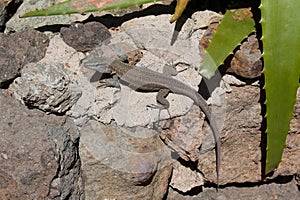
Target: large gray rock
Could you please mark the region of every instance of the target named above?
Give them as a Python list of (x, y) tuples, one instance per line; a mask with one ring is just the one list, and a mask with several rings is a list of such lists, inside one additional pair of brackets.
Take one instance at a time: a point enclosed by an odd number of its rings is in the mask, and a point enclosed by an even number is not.
[(36, 107), (42, 110), (47, 112), (58, 113), (62, 113), (66, 112), (69, 108), (73, 106), (80, 97), (81, 93), (76, 84), (71, 81), (67, 73), (65, 72), (63, 64), (30, 63), (24, 67), (22, 71), (21, 76), (14, 81), (10, 88), (14, 91), (14, 96), (25, 104), (31, 107)]
[(80, 155), (82, 162), (82, 170), (85, 182), (85, 195), (87, 199), (122, 199), (141, 200), (139, 199), (150, 200), (154, 199), (156, 200), (163, 199), (167, 189), (172, 169), (170, 159), (170, 153), (160, 140), (158, 136), (148, 129), (143, 128), (127, 129), (118, 127), (115, 125), (104, 125), (91, 119), (80, 131), (81, 132), (80, 147)]
[[(220, 183), (224, 184), (232, 182), (256, 182), (261, 180), (261, 165), (260, 161), (261, 157), (261, 150), (260, 146), (261, 138), (261, 125), (262, 121), (261, 110), (261, 104), (259, 103), (260, 93), (259, 87), (252, 86), (238, 87), (231, 86), (232, 91), (226, 95), (227, 104), (226, 105), (226, 117), (221, 134), (221, 142), (222, 140), (221, 152)], [(201, 154), (198, 169), (204, 173), (207, 179), (215, 181), (216, 180), (215, 165), (215, 156), (213, 150), (207, 154)]]
[[(255, 86), (248, 86), (240, 87), (231, 86), (232, 90), (231, 93), (226, 94), (227, 104), (226, 117), (221, 135), (221, 139), (222, 143), (221, 150), (220, 184), (232, 183), (261, 182), (261, 169), (262, 149), (261, 145), (263, 145), (262, 136), (261, 128), (262, 126), (262, 121), (260, 97), (260, 88)], [(299, 173), (299, 152), (300, 148), (299, 146), (300, 136), (298, 126), (299, 128), (299, 108), (300, 96), (298, 91), (298, 101), (295, 105), (294, 116), (291, 122), (291, 132), (287, 135), (286, 146), (283, 154), (282, 161), (274, 174), (270, 179), (274, 179), (278, 176), (292, 176)], [(208, 180), (215, 180), (215, 165), (214, 152), (211, 151), (207, 154), (201, 154), (199, 158), (200, 162), (199, 161), (198, 169), (203, 172)]]
[(1, 111), (0, 121), (0, 199), (80, 199), (83, 193), (78, 150), (79, 135), (73, 123), (68, 118), (49, 115), (37, 110), (29, 110), (14, 99), (4, 90), (0, 90), (0, 113)]
[(291, 181), (289, 182), (274, 183), (262, 184), (258, 184), (250, 183), (248, 187), (244, 187), (228, 186), (216, 192), (215, 188), (209, 188), (202, 190), (204, 191), (198, 190), (194, 190), (192, 195), (188, 195), (180, 194), (171, 188), (169, 188), (167, 200), (197, 200), (201, 199), (210, 200), (214, 199), (219, 200), (234, 200), (238, 199), (253, 200), (259, 200), (257, 199), (264, 200), (274, 199), (287, 200), (299, 200), (299, 191), (296, 184), (296, 180), (292, 180), (288, 177), (285, 177), (286, 181)]

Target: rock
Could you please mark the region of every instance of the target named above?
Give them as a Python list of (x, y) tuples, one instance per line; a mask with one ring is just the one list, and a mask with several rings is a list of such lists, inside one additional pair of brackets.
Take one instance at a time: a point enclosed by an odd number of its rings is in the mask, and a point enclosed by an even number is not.
[(21, 32), (8, 35), (0, 33), (0, 77), (0, 87), (2, 87), (19, 75), (20, 75), (20, 71), (22, 67), (28, 63), (32, 62), (36, 62), (43, 58), (45, 54), (49, 41), (48, 37), (44, 34), (34, 30), (35, 29), (28, 28)]
[(78, 154), (78, 144), (79, 136), (75, 126), (69, 118), (49, 115), (37, 110), (29, 110), (14, 99), (4, 90), (0, 90), (0, 108), (1, 114), (0, 119), (1, 123), (0, 130), (0, 199), (80, 199), (83, 193), (82, 188), (82, 182), (80, 168), (80, 162)]
[[(256, 78), (260, 76), (262, 72), (261, 52), (259, 48), (259, 44), (255, 34), (248, 37), (246, 41), (241, 44), (240, 49), (235, 52), (233, 57), (231, 60), (229, 68), (228, 67), (227, 72), (234, 73), (234, 74), (247, 79), (251, 79)], [(199, 44), (200, 55), (203, 57), (216, 31), (220, 23), (211, 23), (208, 27), (200, 41)]]
[[(232, 91), (226, 95), (227, 103), (226, 117), (221, 136), (222, 145), (221, 150), (220, 184), (233, 183), (256, 182), (261, 182), (261, 136), (261, 126), (262, 120), (260, 98), (260, 87), (249, 86), (240, 87), (231, 86)], [(289, 176), (297, 174), (300, 165), (298, 157), (300, 136), (299, 134), (290, 133), (287, 138), (285, 150), (283, 154), (282, 161), (272, 179), (278, 176)], [(214, 152), (211, 151), (206, 154), (200, 154), (198, 169), (203, 172), (203, 173), (208, 180), (215, 180), (215, 157)], [(297, 107), (299, 104), (299, 97), (296, 106), (295, 115), (292, 121), (297, 120)]]
[(299, 124), (300, 118), (300, 86), (297, 91), (297, 96), (296, 98), (297, 100), (294, 106), (294, 115), (292, 119), (291, 120), (290, 129), (291, 127), (290, 134), (299, 134), (300, 130), (300, 122)]
[[(287, 137), (286, 146), (283, 154), (282, 161), (269, 182), (261, 182), (261, 133), (260, 129), (262, 117), (260, 115), (259, 88), (252, 86), (236, 87), (232, 86), (232, 92), (227, 94), (227, 115), (222, 134), (221, 163), (221, 172), (220, 170), (221, 185), (228, 183), (234, 186), (227, 185), (216, 192), (215, 188), (204, 187), (193, 190), (183, 194), (176, 189), (169, 187), (168, 195), (167, 199), (192, 200), (213, 198), (214, 199), (267, 199), (272, 198), (298, 200), (299, 192), (297, 185), (297, 175), (299, 178), (299, 148), (300, 140), (299, 127), (300, 87), (298, 90), (297, 97), (297, 101), (294, 107), (294, 115), (291, 121), (291, 129)], [(215, 170), (214, 151), (207, 154), (200, 154), (199, 163), (198, 167), (204, 174), (207, 179), (214, 179), (215, 175)], [(247, 187), (236, 187), (240, 183)]]
[(63, 113), (72, 107), (81, 96), (81, 92), (78, 88), (76, 84), (72, 83), (64, 70), (64, 66), (60, 64), (30, 63), (25, 66), (22, 70), (21, 77), (17, 78), (13, 83), (10, 88), (14, 92), (14, 96), (25, 104), (31, 107), (36, 107), (46, 112), (59, 113)]
[[(261, 180), (261, 165), (260, 161), (261, 153), (260, 145), (261, 137), (261, 131), (260, 131), (262, 120), (260, 102), (259, 104), (260, 90), (258, 87), (251, 86), (239, 87), (232, 86), (232, 91), (226, 95), (227, 104), (226, 111), (226, 116), (221, 135), (221, 155), (220, 178), (220, 184), (223, 184), (233, 182), (255, 182)], [(211, 151), (206, 154), (201, 154), (198, 169), (204, 173), (207, 179), (216, 182), (215, 161), (215, 153)]]
[[(89, 54), (99, 59), (104, 57), (113, 58), (104, 54), (108, 52), (104, 47), (108, 48), (115, 47), (122, 50), (125, 54), (133, 50), (139, 49), (143, 52), (143, 57), (137, 65), (143, 67), (147, 67), (152, 70), (162, 72), (164, 66), (168, 63), (173, 63), (177, 70), (182, 72), (173, 77), (190, 85), (197, 90), (201, 78), (195, 69), (199, 64), (200, 56), (198, 52), (198, 47), (195, 42), (199, 40), (202, 30), (196, 27), (205, 25), (211, 20), (216, 20), (211, 12), (200, 12), (199, 16), (207, 17), (204, 25), (194, 19), (189, 21), (189, 25), (183, 26), (184, 34), (180, 32), (174, 44), (170, 44), (173, 36), (169, 33), (174, 30), (175, 24), (169, 24), (170, 15), (161, 15), (158, 17), (150, 16), (137, 18), (123, 23), (119, 30), (111, 30), (112, 36), (110, 45), (104, 45), (102, 50), (100, 46)], [(156, 93), (146, 93), (136, 92), (121, 84), (121, 89), (119, 93), (115, 88), (104, 88), (98, 87), (93, 93), (95, 101), (92, 103), (96, 105), (89, 104), (87, 110), (91, 110), (90, 114), (95, 118), (104, 123), (108, 123), (112, 121), (116, 121), (118, 125), (124, 125), (129, 127), (140, 126), (145, 126), (158, 120), (158, 109), (150, 109), (148, 105), (156, 104)], [(187, 113), (193, 104), (191, 99), (182, 95), (175, 95), (171, 93), (167, 98), (171, 102), (169, 110), (172, 117), (183, 115)], [(170, 117), (167, 111), (163, 110), (160, 115), (160, 119), (166, 119)], [(122, 45), (125, 46), (124, 44), (132, 45), (123, 51)], [(90, 91), (90, 85), (85, 84), (81, 86), (83, 88), (88, 86)], [(82, 98), (89, 99), (86, 96), (84, 93)], [(87, 105), (79, 105), (79, 109)], [(190, 33), (190, 37), (187, 37), (186, 33)], [(74, 109), (74, 112), (80, 113), (78, 110)], [(91, 80), (92, 74), (87, 78)]]
[(13, 1), (14, 0), (4, 0), (0, 2), (0, 26), (1, 30), (4, 25), (6, 20), (7, 11), (6, 9), (9, 3)]
[(236, 52), (235, 52), (234, 56), (231, 61), (230, 66), (228, 69), (229, 72), (232, 72), (239, 76), (250, 79), (259, 77), (261, 75), (262, 71), (261, 50), (260, 52), (258, 40), (256, 37), (256, 34), (253, 35), (249, 36), (246, 41), (241, 44), (240, 48), (241, 49)]
[(78, 51), (83, 52), (89, 51), (96, 47), (96, 46), (101, 45), (102, 42), (108, 40), (110, 36), (110, 34), (107, 28), (102, 24), (98, 22), (91, 22), (84, 24), (76, 23), (72, 23), (70, 27), (66, 28), (67, 27), (62, 27), (60, 32), (64, 42)]
[(10, 9), (14, 9), (16, 7), (20, 4), (22, 0), (4, 0), (0, 1), (0, 28), (1, 32), (2, 30), (5, 26), (5, 24), (10, 13), (8, 13), (8, 9), (10, 6)]
[(299, 191), (295, 182), (297, 181), (290, 178), (286, 178), (285, 182), (276, 183), (260, 184), (256, 184), (252, 183), (247, 187), (227, 186), (223, 188), (216, 192), (215, 188), (204, 188), (204, 190), (195, 190), (189, 194), (185, 194), (179, 193), (175, 190), (170, 187), (168, 191), (168, 196), (165, 200), (194, 200), (205, 199), (228, 200), (241, 199), (254, 200), (261, 199), (259, 200), (270, 199), (280, 199), (299, 200)]
[(222, 78), (227, 84), (232, 85), (238, 86), (242, 86), (246, 85), (246, 82), (242, 81), (236, 77), (230, 74), (225, 74)]
[(105, 126), (102, 124), (91, 119), (80, 131), (81, 135), (80, 144), (80, 155), (82, 162), (82, 169), (85, 181), (85, 195), (86, 199), (130, 199), (134, 200), (145, 199), (162, 199), (167, 189), (172, 169), (170, 161), (170, 152), (162, 143), (157, 136), (151, 130), (139, 127), (131, 129), (120, 128), (114, 125)]
[(176, 117), (178, 118), (168, 120), (163, 129), (160, 133), (160, 136), (164, 143), (177, 153), (179, 157), (186, 161), (190, 161), (195, 162), (199, 160), (200, 154), (200, 147), (203, 142), (204, 137), (202, 129), (204, 121), (204, 115), (200, 113), (200, 108), (197, 106), (193, 106), (193, 109), (185, 115), (181, 117)]
[(176, 190), (185, 193), (193, 189), (193, 188), (202, 186), (204, 183), (204, 178), (202, 174), (191, 169), (185, 166), (178, 162), (174, 162), (173, 165), (172, 180), (171, 178), (170, 185), (171, 187)]
[(297, 100), (294, 106), (294, 115), (291, 119), (290, 126), (290, 130), (287, 136), (286, 141), (286, 145), (282, 156), (282, 160), (272, 177), (273, 178), (279, 176), (284, 176), (295, 175), (300, 173), (300, 122), (300, 88), (299, 86), (297, 93)]

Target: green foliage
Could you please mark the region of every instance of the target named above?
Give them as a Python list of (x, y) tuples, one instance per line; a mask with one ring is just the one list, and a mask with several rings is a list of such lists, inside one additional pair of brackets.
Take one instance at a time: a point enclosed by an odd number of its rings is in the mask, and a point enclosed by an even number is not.
[[(39, 10), (32, 11), (27, 13), (22, 16), (21, 17), (21, 18), (37, 16), (41, 16), (62, 15), (79, 13), (96, 12), (106, 10), (115, 9), (128, 8), (126, 7), (141, 5), (147, 3), (161, 1), (163, 0), (116, 0), (111, 4), (108, 5), (104, 7), (99, 8), (95, 7), (95, 5), (90, 2), (90, 4), (86, 3), (85, 5), (85, 9), (82, 11), (73, 6), (71, 0), (66, 0), (66, 1), (50, 6), (50, 7)], [(97, 3), (97, 0), (96, 0), (92, 3)], [(102, 0), (98, 0), (99, 3)]]
[[(70, 1), (66, 1), (58, 4), (55, 4), (52, 6), (51, 7), (39, 10), (32, 11), (24, 14), (25, 15), (19, 16), (22, 18), (38, 16), (45, 16), (58, 15), (62, 15), (80, 13), (76, 9), (72, 7)], [(86, 10), (86, 12), (92, 12), (97, 10), (96, 8), (92, 8), (91, 6), (90, 10)]]
[(207, 78), (211, 78), (214, 74), (219, 65), (221, 65), (226, 58), (234, 49), (247, 35), (254, 31), (254, 27), (255, 23), (253, 19), (252, 20), (252, 15), (249, 9), (239, 9), (234, 11), (227, 11), (224, 16), (211, 42), (204, 55), (202, 63), (200, 67), (200, 73)]
[(264, 53), (263, 52), (264, 64), (265, 84), (264, 88), (266, 92), (266, 107), (267, 111), (266, 115), (267, 123), (267, 144), (266, 165), (265, 172), (267, 173), (273, 170), (279, 165), (285, 145), (286, 137), (289, 130), (290, 119), (293, 113), (293, 106), (295, 102), (297, 88), (300, 75), (300, 28), (299, 24), (300, 20), (300, 11), (299, 13), (300, 4), (300, 0), (288, 0), (284, 1), (278, 0), (262, 0), (261, 9), (262, 17), (261, 21), (263, 32), (263, 37), (262, 37)]

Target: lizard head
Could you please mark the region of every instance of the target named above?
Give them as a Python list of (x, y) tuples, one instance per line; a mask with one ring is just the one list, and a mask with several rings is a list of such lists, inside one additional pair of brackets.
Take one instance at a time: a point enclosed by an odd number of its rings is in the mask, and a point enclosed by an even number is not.
[(91, 57), (82, 61), (82, 63), (84, 66), (85, 67), (92, 70), (99, 71), (101, 73), (111, 73), (111, 69), (108, 67), (109, 65), (112, 61), (110, 59), (106, 59), (102, 57)]
[(116, 48), (112, 48), (112, 47), (108, 49), (100, 49), (94, 52), (94, 54), (92, 53), (86, 58), (82, 61), (82, 63), (86, 68), (98, 71), (101, 73), (111, 73), (111, 68), (110, 70), (109, 65), (115, 60), (120, 60), (122, 61), (127, 60), (127, 55), (123, 53), (119, 50)]

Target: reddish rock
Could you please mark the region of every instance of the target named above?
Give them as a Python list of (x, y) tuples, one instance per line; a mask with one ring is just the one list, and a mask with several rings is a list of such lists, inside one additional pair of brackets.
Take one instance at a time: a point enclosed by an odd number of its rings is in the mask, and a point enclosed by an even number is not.
[(0, 109), (1, 113), (0, 120), (1, 124), (0, 131), (0, 199), (52, 199), (56, 198), (65, 199), (79, 199), (82, 194), (81, 182), (80, 163), (78, 152), (78, 142), (79, 136), (74, 125), (65, 117), (59, 117), (52, 115), (47, 115), (41, 111), (28, 109), (10, 96), (4, 90), (0, 90)]
[(89, 51), (96, 47), (96, 46), (101, 45), (102, 42), (107, 40), (110, 38), (110, 34), (107, 28), (102, 24), (98, 22), (88, 22), (90, 23), (83, 24), (79, 23), (75, 23), (71, 24), (71, 26), (67, 28), (65, 27), (61, 28), (61, 35), (65, 43), (72, 47), (78, 51), (84, 52)]
[(36, 62), (40, 60), (44, 57), (49, 41), (48, 37), (44, 34), (37, 31), (31, 28), (28, 28), (23, 31), (15, 33), (8, 35), (1, 33), (0, 34), (0, 87), (2, 87), (19, 75), (22, 67), (31, 62)]

